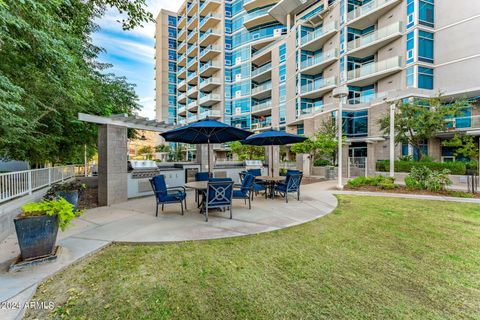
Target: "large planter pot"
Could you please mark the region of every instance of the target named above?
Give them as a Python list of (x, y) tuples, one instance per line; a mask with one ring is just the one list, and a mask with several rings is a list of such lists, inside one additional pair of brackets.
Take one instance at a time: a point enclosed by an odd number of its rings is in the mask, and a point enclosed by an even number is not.
[(55, 246), (58, 230), (58, 216), (53, 216), (20, 217), (14, 219), (14, 223), (21, 253), (21, 259), (24, 260), (50, 255), (53, 251)]
[(72, 190), (74, 191), (60, 191), (55, 193), (55, 195), (63, 198), (67, 201), (74, 206), (74, 212), (77, 211), (79, 195), (77, 190)]

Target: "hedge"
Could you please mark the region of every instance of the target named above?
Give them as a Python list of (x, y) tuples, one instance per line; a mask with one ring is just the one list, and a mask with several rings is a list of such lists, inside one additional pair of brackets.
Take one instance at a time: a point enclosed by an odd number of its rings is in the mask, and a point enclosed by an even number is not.
[[(395, 161), (394, 164), (395, 168), (395, 172), (410, 172), (412, 167), (424, 166), (434, 171), (440, 171), (444, 169), (450, 170), (451, 174), (458, 175), (466, 175), (466, 163), (461, 161), (445, 162), (415, 161)], [(390, 168), (390, 164), (389, 160), (381, 160), (377, 162), (376, 167), (377, 171), (382, 172), (389, 172)]]

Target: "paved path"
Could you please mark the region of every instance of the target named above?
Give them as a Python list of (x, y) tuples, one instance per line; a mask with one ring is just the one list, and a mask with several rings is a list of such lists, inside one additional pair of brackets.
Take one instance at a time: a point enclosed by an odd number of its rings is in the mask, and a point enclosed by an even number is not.
[[(20, 302), (27, 301), (34, 294), (36, 287), (41, 281), (77, 261), (103, 248), (113, 242), (140, 243), (150, 243), (212, 239), (240, 236), (276, 230), (304, 223), (321, 217), (331, 212), (337, 205), (337, 199), (319, 183), (302, 186), (301, 201), (297, 201), (292, 195), (287, 205), (283, 199), (266, 199), (261, 196), (255, 197), (250, 211), (242, 200), (235, 200), (232, 220), (228, 219), (228, 212), (212, 212), (209, 216), (209, 222), (205, 223), (193, 202), (193, 192), (189, 192), (188, 210), (184, 216), (179, 215), (180, 207), (176, 204), (165, 205), (165, 210), (159, 217), (155, 217), (155, 201), (153, 197), (138, 198), (118, 205), (90, 209), (80, 218), (75, 220), (75, 225), (63, 233), (59, 233), (58, 242), (62, 248), (62, 253), (57, 261), (14, 273), (7, 272), (8, 266), (19, 253), (18, 245), (14, 234), (0, 243), (0, 301)], [(22, 312), (18, 310), (0, 310), (0, 319), (15, 319)]]

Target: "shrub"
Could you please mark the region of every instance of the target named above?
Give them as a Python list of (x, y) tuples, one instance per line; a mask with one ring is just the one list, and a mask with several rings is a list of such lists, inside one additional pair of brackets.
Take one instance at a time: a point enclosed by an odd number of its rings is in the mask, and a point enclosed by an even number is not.
[(77, 181), (71, 181), (73, 182), (57, 183), (52, 185), (46, 193), (44, 197), (44, 199), (48, 200), (52, 200), (56, 198), (56, 192), (63, 192), (76, 191), (80, 192), (86, 189), (86, 184), (82, 183), (80, 183)]
[(318, 159), (314, 161), (314, 166), (321, 167), (326, 166), (328, 166), (332, 165), (330, 161), (328, 160), (320, 159)]
[[(451, 173), (451, 174), (462, 175), (466, 174), (466, 163), (461, 161), (445, 162), (418, 161), (404, 161), (400, 160), (394, 162), (395, 168), (395, 172), (411, 172), (413, 167), (426, 167), (434, 171), (442, 171), (447, 168)], [(377, 171), (384, 172), (388, 172), (390, 168), (390, 162), (387, 160), (382, 160), (377, 162)]]
[(394, 178), (381, 176), (382, 175), (377, 175), (379, 176), (367, 177), (359, 177), (352, 179), (347, 182), (348, 187), (355, 189), (356, 188), (363, 186), (372, 186), (379, 187), (383, 189), (393, 189), (397, 186), (394, 183)]
[(412, 167), (411, 173), (405, 178), (405, 184), (408, 189), (416, 189), (434, 191), (434, 192), (444, 190), (448, 186), (452, 184), (451, 180), (448, 178), (449, 170), (445, 169), (441, 171), (434, 171), (429, 168), (425, 166), (419, 167)]
[(50, 216), (57, 215), (60, 229), (64, 231), (65, 229), (75, 217), (79, 216), (84, 213), (80, 211), (73, 212), (74, 206), (64, 199), (60, 198), (58, 199), (50, 200), (46, 200), (39, 202), (35, 202), (27, 203), (22, 206), (22, 216), (26, 217), (41, 216), (47, 215)]

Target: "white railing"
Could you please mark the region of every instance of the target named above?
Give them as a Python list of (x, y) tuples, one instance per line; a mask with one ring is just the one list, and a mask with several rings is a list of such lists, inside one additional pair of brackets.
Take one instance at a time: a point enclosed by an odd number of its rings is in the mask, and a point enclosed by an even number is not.
[(0, 174), (0, 203), (19, 197), (30, 194), (37, 190), (48, 187), (55, 183), (64, 181), (76, 176), (87, 176), (93, 174), (93, 166), (74, 165), (54, 167), (4, 173)]
[(360, 48), (365, 46), (396, 34), (401, 34), (403, 30), (402, 22), (398, 22), (379, 29), (371, 33), (358, 38), (347, 43), (347, 47), (348, 51)]
[(313, 66), (322, 64), (323, 63), (328, 60), (333, 59), (338, 59), (338, 51), (337, 49), (333, 49), (328, 51), (327, 51), (313, 56), (301, 62), (301, 64), (300, 68), (302, 71)]
[(331, 22), (314, 31), (306, 35), (301, 38), (301, 45), (303, 45), (312, 41), (318, 39), (322, 37), (326, 34), (337, 29), (337, 23), (335, 22)]
[(396, 56), (385, 60), (370, 63), (363, 65), (359, 68), (354, 70), (348, 71), (347, 76), (347, 80), (351, 80), (365, 77), (373, 75), (379, 73), (386, 72), (392, 69), (399, 68), (401, 67), (401, 61), (402, 61), (400, 56)]
[(374, 0), (370, 2), (369, 2), (362, 6), (358, 7), (352, 11), (348, 12), (347, 16), (348, 20), (349, 21), (353, 20), (362, 16), (364, 16), (384, 5), (398, 1), (399, 0)]

